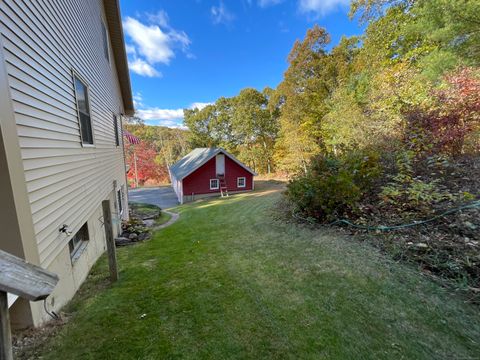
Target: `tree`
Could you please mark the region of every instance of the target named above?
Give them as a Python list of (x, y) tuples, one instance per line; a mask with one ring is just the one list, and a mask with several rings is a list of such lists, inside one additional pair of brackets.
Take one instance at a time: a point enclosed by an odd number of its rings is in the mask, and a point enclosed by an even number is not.
[(233, 128), (237, 137), (244, 149), (251, 152), (250, 159), (253, 163), (255, 168), (262, 163), (261, 170), (270, 174), (272, 170), (272, 164), (273, 148), (278, 130), (277, 120), (268, 107), (268, 99), (265, 94), (255, 89), (247, 88), (241, 91), (239, 95), (235, 98), (235, 104), (233, 114)]
[[(170, 166), (190, 151), (190, 147), (188, 141), (189, 132), (182, 129), (170, 128), (158, 126), (150, 126), (143, 124), (128, 124), (124, 126), (128, 131), (140, 139), (142, 146), (126, 146), (127, 157), (130, 162), (131, 176), (134, 176), (133, 150), (137, 147), (143, 152), (147, 152), (152, 161), (147, 161), (145, 166), (149, 169), (143, 172), (148, 175), (145, 179), (157, 182), (168, 182), (169, 178), (168, 167)], [(153, 170), (153, 166), (158, 169)]]
[(197, 108), (193, 109), (184, 109), (184, 124), (190, 129), (190, 142), (193, 147), (213, 147), (219, 145), (219, 140), (218, 135), (214, 130), (214, 125), (216, 122), (216, 105), (209, 105), (201, 110)]
[(432, 107), (425, 109), (417, 107), (405, 113), (408, 121), (408, 130), (405, 137), (406, 144), (419, 155), (441, 153), (456, 157), (466, 152), (477, 153), (480, 149), (480, 71), (470, 68), (465, 68), (448, 74), (445, 78), (445, 86), (432, 91), (436, 101)]
[(326, 101), (329, 97), (333, 88), (331, 69), (328, 63), (328, 55), (325, 47), (331, 42), (326, 30), (316, 25), (308, 31), (303, 41), (296, 41), (288, 57), (290, 65), (285, 74), (285, 79), (279, 86), (278, 90), (285, 101), (281, 107), (279, 139), (276, 145), (277, 153), (276, 157), (280, 169), (287, 172), (307, 171), (307, 164), (310, 157), (318, 153), (321, 148), (321, 121), (327, 110)]
[(129, 170), (127, 175), (129, 179), (134, 180), (137, 178), (140, 185), (144, 185), (147, 180), (151, 180), (155, 182), (160, 182), (166, 178), (165, 168), (160, 167), (155, 160), (157, 153), (154, 147), (151, 143), (142, 140), (139, 144), (133, 145), (130, 144), (126, 145), (126, 159), (129, 166)]

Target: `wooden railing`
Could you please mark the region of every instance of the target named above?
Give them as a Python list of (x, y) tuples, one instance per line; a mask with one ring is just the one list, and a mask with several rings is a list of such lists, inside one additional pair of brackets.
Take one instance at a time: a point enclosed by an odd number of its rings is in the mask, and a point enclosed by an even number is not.
[[(28, 263), (24, 260), (1, 250), (0, 251), (0, 356), (0, 360), (13, 360), (10, 320), (9, 313), (8, 296), (17, 296), (32, 301), (38, 301), (46, 299), (52, 292), (59, 280), (58, 276), (38, 266)], [(105, 228), (107, 250), (109, 262), (110, 276), (112, 282), (117, 281), (119, 277), (117, 264), (115, 242), (114, 243), (112, 218), (109, 199), (102, 202), (103, 216), (103, 224)]]
[(30, 301), (38, 301), (46, 299), (52, 292), (58, 282), (58, 276), (38, 266), (28, 263), (24, 260), (8, 253), (0, 250), (0, 348), (0, 360), (12, 360), (13, 358), (8, 300), (8, 294), (12, 294)]

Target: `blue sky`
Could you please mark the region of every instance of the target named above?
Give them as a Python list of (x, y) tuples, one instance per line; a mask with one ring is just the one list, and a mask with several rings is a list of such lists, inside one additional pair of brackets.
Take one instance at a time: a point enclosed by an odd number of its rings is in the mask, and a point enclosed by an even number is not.
[(331, 36), (333, 45), (337, 44), (341, 37), (360, 34), (362, 30), (357, 22), (348, 20), (348, 0), (162, 0), (120, 0), (133, 90), (138, 113), (149, 125), (182, 126), (182, 108), (201, 107), (223, 96), (232, 97), (245, 87), (253, 87), (260, 90), (267, 86), (275, 88), (279, 83), (288, 65), (286, 59), (295, 40), (303, 38), (307, 30), (317, 23), (327, 29)]

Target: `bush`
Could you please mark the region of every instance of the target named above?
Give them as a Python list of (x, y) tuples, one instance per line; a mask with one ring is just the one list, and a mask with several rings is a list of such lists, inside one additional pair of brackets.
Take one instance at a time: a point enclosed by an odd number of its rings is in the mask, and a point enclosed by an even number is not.
[(345, 214), (356, 210), (356, 206), (365, 193), (371, 190), (375, 180), (382, 173), (378, 155), (374, 153), (357, 152), (341, 157), (322, 155), (316, 157), (311, 162), (306, 175), (301, 175), (291, 180), (287, 186), (286, 197), (294, 207), (294, 211), (307, 217), (314, 218), (320, 221), (330, 221)]
[[(405, 151), (398, 154), (396, 163), (397, 171), (395, 175), (390, 177), (391, 181), (387, 185), (383, 186), (380, 195), (381, 200), (385, 204), (391, 204), (396, 208), (403, 211), (408, 211), (413, 210), (428, 213), (432, 206), (446, 200), (453, 200), (454, 196), (440, 184), (440, 179), (434, 179), (428, 180), (416, 175), (413, 167), (416, 154), (412, 151)], [(427, 167), (433, 167), (432, 163), (436, 163), (435, 159), (442, 157), (432, 157), (427, 160)]]

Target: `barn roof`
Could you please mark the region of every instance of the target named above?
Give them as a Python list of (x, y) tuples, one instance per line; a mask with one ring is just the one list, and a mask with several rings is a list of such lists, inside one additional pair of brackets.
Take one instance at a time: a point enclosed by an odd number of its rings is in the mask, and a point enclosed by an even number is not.
[(196, 148), (184, 157), (170, 167), (170, 172), (178, 181), (183, 179), (215, 156), (220, 153), (224, 154), (234, 161), (239, 165), (254, 175), (258, 175), (254, 171), (242, 163), (232, 155), (223, 149), (221, 148)]

